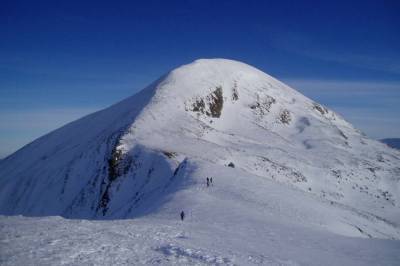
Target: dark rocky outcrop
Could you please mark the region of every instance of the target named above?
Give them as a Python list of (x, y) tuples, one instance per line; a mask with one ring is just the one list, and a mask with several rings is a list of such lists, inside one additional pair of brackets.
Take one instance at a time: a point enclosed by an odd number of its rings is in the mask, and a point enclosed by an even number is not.
[(194, 103), (192, 105), (190, 109), (191, 111), (196, 112), (207, 115), (209, 117), (218, 118), (222, 115), (221, 114), (223, 107), (224, 100), (223, 99), (223, 91), (221, 86), (218, 86), (214, 91), (205, 97), (196, 99)]
[(279, 116), (279, 120), (284, 124), (289, 124), (292, 119), (291, 116), (290, 112), (286, 109), (282, 110)]

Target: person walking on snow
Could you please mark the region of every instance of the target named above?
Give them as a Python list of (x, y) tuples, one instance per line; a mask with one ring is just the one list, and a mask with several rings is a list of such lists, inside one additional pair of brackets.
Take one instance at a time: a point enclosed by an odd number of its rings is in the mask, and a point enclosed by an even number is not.
[(207, 187), (209, 187), (210, 181), (208, 177), (206, 179)]
[(213, 185), (213, 180), (211, 176), (210, 179), (210, 184)]
[(183, 221), (185, 216), (184, 210), (183, 212), (182, 210), (180, 214), (181, 220), (182, 221)]

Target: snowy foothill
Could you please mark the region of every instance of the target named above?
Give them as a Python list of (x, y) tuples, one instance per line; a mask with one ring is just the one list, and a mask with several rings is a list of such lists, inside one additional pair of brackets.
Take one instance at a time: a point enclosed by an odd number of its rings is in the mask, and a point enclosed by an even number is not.
[[(159, 264), (270, 265), (398, 265), (400, 261), (400, 152), (367, 137), (338, 114), (255, 68), (240, 62), (223, 59), (202, 59), (175, 69), (140, 92), (108, 108), (77, 120), (38, 139), (0, 162), (0, 263), (6, 265), (30, 264), (35, 265), (127, 264), (136, 265)], [(207, 185), (207, 178), (213, 178), (213, 182)], [(180, 214), (183, 210), (185, 217), (182, 222)]]
[[(44, 217), (2, 216), (0, 220), (1, 236), (1, 247), (0, 256), (2, 265), (41, 265), (171, 265), (175, 264), (182, 265), (397, 265), (400, 260), (400, 241), (394, 240), (372, 239), (355, 229), (356, 225), (364, 226), (364, 217), (358, 217), (349, 210), (344, 210), (338, 206), (332, 207), (329, 202), (317, 200), (311, 195), (259, 177), (246, 175), (233, 169), (219, 169), (202, 166), (209, 170), (199, 172), (188, 177), (171, 191), (166, 191), (166, 196), (162, 203), (155, 201), (144, 213), (133, 219), (92, 220), (80, 219), (66, 219), (58, 216)], [(211, 172), (215, 174), (212, 186), (207, 187), (203, 176)], [(181, 221), (179, 215), (180, 210), (185, 211), (185, 220)], [(369, 224), (374, 225), (373, 219)]]
[[(45, 217), (4, 216), (0, 218), (1, 238), (1, 247), (0, 256), (2, 265), (41, 265), (230, 265), (397, 265), (400, 260), (400, 242), (396, 240), (386, 240), (369, 238), (354, 228), (355, 224), (364, 226), (364, 217), (354, 216), (351, 211), (337, 207), (331, 207), (330, 203), (317, 200), (311, 195), (256, 176), (241, 175), (232, 169), (215, 169), (205, 171), (215, 173), (212, 186), (207, 187), (204, 178), (205, 172), (199, 172), (176, 186), (173, 193), (165, 191), (169, 194), (162, 205), (156, 200), (147, 212), (133, 219), (97, 220), (66, 219), (58, 216)], [(186, 213), (184, 221), (180, 220), (179, 213), (182, 209)], [(258, 193), (264, 195), (260, 200)], [(242, 187), (235, 191), (233, 187)], [(338, 225), (337, 220), (344, 221)]]

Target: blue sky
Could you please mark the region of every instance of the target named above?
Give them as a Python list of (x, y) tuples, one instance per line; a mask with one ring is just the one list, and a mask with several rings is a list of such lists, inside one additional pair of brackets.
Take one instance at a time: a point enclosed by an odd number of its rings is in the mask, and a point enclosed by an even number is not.
[(0, 13), (0, 159), (43, 134), (83, 115), (107, 106), (136, 92), (169, 70), (199, 58), (229, 58), (243, 61), (254, 66), (287, 83), (313, 99), (322, 103), (340, 113), (357, 127), (373, 138), (400, 137), (400, 16), (400, 1), (227, 1), (103, 1), (14, 1), (2, 1)]

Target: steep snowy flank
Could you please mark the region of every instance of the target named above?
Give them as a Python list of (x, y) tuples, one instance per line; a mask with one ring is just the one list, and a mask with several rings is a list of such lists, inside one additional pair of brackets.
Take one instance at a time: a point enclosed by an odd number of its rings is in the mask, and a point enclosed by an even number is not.
[[(137, 94), (106, 109), (71, 123), (37, 140), (0, 162), (0, 214), (20, 214), (36, 216), (59, 215), (70, 218), (92, 218), (99, 219), (132, 218), (147, 215), (157, 215), (164, 218), (173, 217), (183, 208), (206, 212), (211, 203), (217, 211), (231, 210), (233, 220), (236, 214), (242, 213), (262, 219), (290, 220), (300, 225), (352, 236), (390, 238), (399, 239), (400, 153), (379, 142), (369, 139), (333, 111), (313, 101), (270, 76), (246, 64), (224, 59), (199, 60), (174, 70)], [(213, 193), (205, 193), (203, 185), (206, 176), (213, 176), (217, 187)]]

